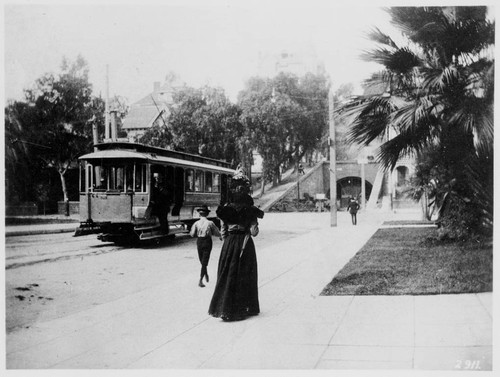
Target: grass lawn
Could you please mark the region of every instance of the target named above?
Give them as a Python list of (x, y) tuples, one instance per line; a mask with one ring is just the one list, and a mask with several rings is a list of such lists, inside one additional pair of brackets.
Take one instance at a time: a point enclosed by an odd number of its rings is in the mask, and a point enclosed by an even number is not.
[(397, 228), (379, 229), (367, 243), (344, 267), (323, 290), (321, 295), (414, 295), (487, 292), (492, 290), (493, 271), (492, 246), (439, 242), (435, 240), (436, 228)]

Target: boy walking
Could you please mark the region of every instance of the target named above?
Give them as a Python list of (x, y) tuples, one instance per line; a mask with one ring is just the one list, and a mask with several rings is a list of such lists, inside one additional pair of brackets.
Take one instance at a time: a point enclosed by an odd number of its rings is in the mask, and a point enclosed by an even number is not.
[(212, 235), (220, 237), (220, 232), (216, 225), (211, 221), (206, 218), (210, 212), (206, 204), (197, 209), (200, 215), (200, 219), (193, 224), (190, 231), (191, 237), (197, 237), (197, 246), (198, 254), (201, 265), (201, 270), (200, 274), (199, 287), (206, 287), (203, 283), (203, 279), (205, 276), (206, 282), (209, 282), (209, 277), (207, 272), (207, 268), (212, 248)]

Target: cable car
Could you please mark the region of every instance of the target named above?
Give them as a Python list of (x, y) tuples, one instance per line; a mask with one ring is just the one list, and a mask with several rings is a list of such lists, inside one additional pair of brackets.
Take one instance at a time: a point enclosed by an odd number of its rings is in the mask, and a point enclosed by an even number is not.
[[(212, 209), (211, 215), (215, 215), (215, 207), (227, 201), (230, 180), (234, 172), (229, 163), (192, 154), (128, 142), (109, 142), (95, 145), (95, 151), (80, 157), (80, 225), (74, 236), (92, 233), (100, 233), (97, 238), (103, 241), (120, 243), (141, 240), (147, 240), (171, 237), (178, 233), (186, 233), (199, 217), (197, 210), (201, 205), (205, 204)], [(155, 200), (155, 193), (161, 192), (163, 200)]]

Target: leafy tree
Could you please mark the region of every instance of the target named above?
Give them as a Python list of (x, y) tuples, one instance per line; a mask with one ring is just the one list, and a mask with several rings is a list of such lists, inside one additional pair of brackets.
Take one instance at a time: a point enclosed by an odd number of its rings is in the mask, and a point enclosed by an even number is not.
[(328, 78), (323, 75), (316, 75), (308, 72), (305, 76), (299, 78), (298, 85), (299, 94), (290, 96), (301, 107), (302, 115), (293, 132), (295, 135), (294, 141), (295, 161), (299, 161), (307, 154), (321, 147), (322, 136), (329, 130), (328, 123), (328, 97), (329, 85)]
[(278, 178), (280, 166), (286, 160), (290, 153), (290, 140), (287, 133), (286, 126), (286, 121), (295, 111), (292, 103), (288, 98), (279, 96), (275, 98), (272, 97), (273, 89), (270, 80), (254, 78), (247, 83), (247, 90), (240, 93), (239, 104), (242, 109), (242, 121), (247, 130), (250, 144), (254, 146), (263, 159), (263, 176), (262, 187), (264, 187), (265, 180), (273, 177)]
[(37, 122), (37, 115), (35, 109), (27, 103), (15, 101), (8, 104), (5, 109), (5, 153), (6, 203), (12, 205), (27, 201), (33, 200), (31, 193), (33, 192), (35, 179), (43, 168), (42, 162), (36, 155), (40, 148), (46, 147), (29, 141), (33, 140), (32, 131), (28, 126)]
[[(378, 88), (378, 93), (362, 98), (361, 104), (352, 107), (351, 112), (355, 117), (350, 134), (350, 141), (367, 145), (375, 139), (384, 139), (378, 158), (387, 169), (393, 169), (399, 158), (416, 153), (424, 153), (430, 149), (439, 149), (439, 170), (447, 173), (437, 181), (448, 192), (440, 206), (445, 217), (451, 218), (462, 215), (465, 204), (472, 207), (480, 205), (487, 212), (484, 216), (471, 218), (460, 224), (465, 233), (488, 223), (487, 219), (491, 217), (492, 203), (477, 203), (477, 187), (487, 191), (491, 190), (493, 139), (493, 76), (494, 60), (491, 48), (494, 42), (494, 23), (488, 20), (486, 7), (395, 7), (388, 10), (394, 25), (398, 27), (406, 38), (406, 42), (400, 45), (376, 28), (369, 35), (380, 47), (364, 54), (365, 59), (383, 64), (384, 70), (367, 81), (367, 86)], [(480, 196), (485, 199), (492, 198), (492, 191)], [(476, 166), (486, 167), (478, 173)]]
[(140, 143), (157, 147), (166, 148), (173, 148), (172, 135), (166, 124), (155, 124), (144, 133), (139, 139)]
[(6, 109), (9, 115), (6, 121), (6, 125), (13, 134), (17, 131), (21, 132), (20, 140), (27, 146), (30, 163), (56, 170), (59, 174), (64, 202), (68, 203), (69, 199), (66, 177), (68, 170), (73, 166), (78, 156), (89, 151), (92, 145), (92, 125), (97, 123), (99, 129), (103, 130), (104, 118), (104, 103), (101, 99), (92, 96), (92, 87), (88, 79), (88, 70), (86, 61), (80, 56), (73, 62), (63, 59), (60, 74), (48, 73), (37, 79), (33, 88), (25, 91), (26, 102), (13, 104)]
[[(348, 103), (353, 96), (354, 88), (352, 83), (348, 83), (340, 86), (334, 93), (333, 97), (335, 113), (334, 112), (335, 134), (335, 152), (337, 161), (343, 161), (355, 159), (358, 155), (358, 150), (354, 151), (352, 146), (349, 143), (349, 133), (350, 119), (345, 116), (342, 108), (345, 103)], [(321, 146), (321, 150), (326, 152), (325, 155), (329, 154), (328, 140), (330, 136), (329, 133), (329, 128), (324, 128)]]
[(328, 86), (326, 77), (309, 74), (300, 79), (294, 75), (282, 73), (272, 79), (253, 77), (248, 81), (244, 90), (239, 94), (238, 103), (242, 110), (242, 121), (245, 126), (250, 142), (263, 158), (263, 172), (262, 193), (263, 193), (265, 181), (272, 180), (275, 186), (281, 180), (281, 167), (289, 163), (296, 163), (319, 146), (327, 124)]
[(239, 108), (230, 102), (222, 89), (205, 86), (198, 89), (185, 86), (174, 91), (173, 102), (169, 107), (169, 115), (166, 124), (154, 127), (147, 131), (140, 140), (140, 142), (162, 147), (167, 147), (213, 158), (229, 161), (235, 166), (241, 159), (241, 153), (244, 142), (240, 140), (243, 134), (243, 129), (239, 119)]

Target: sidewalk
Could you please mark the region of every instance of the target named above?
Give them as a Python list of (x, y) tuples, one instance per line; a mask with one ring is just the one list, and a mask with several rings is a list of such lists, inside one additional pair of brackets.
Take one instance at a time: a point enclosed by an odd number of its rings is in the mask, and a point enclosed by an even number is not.
[[(7, 335), (7, 368), (12, 369), (72, 368), (155, 369), (355, 369), (452, 370), (461, 369), (492, 370), (492, 293), (453, 295), (418, 296), (318, 296), (322, 289), (366, 242), (387, 218), (387, 214), (367, 213), (360, 217), (358, 226), (353, 227), (345, 213), (339, 214), (337, 228), (329, 227), (329, 213), (314, 216), (322, 227), (296, 238), (257, 250), (259, 263), (259, 290), (261, 314), (244, 321), (227, 323), (206, 314), (209, 298), (203, 290), (187, 289), (192, 283), (187, 276), (173, 284), (162, 284), (86, 310), (11, 333)], [(297, 225), (293, 214), (270, 214), (265, 218), (270, 226)]]
[(47, 215), (45, 216), (30, 217), (29, 219), (34, 222), (30, 224), (14, 225), (5, 225), (5, 237), (34, 235), (41, 234), (50, 234), (59, 233), (74, 232), (79, 225), (79, 215), (74, 215), (67, 217), (63, 215)]

